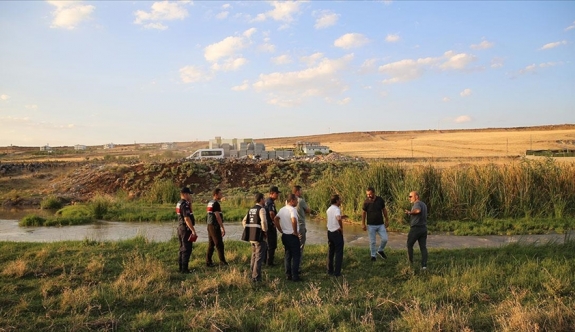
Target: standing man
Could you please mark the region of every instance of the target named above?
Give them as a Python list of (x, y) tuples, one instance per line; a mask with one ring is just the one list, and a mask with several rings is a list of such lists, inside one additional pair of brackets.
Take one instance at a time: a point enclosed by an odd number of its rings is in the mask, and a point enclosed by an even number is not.
[(210, 267), (214, 266), (212, 259), (214, 251), (214, 246), (217, 250), (219, 259), (219, 264), (223, 266), (228, 265), (225, 258), (223, 238), (225, 235), (225, 231), (224, 227), (221, 207), (219, 203), (223, 196), (220, 188), (213, 189), (213, 199), (208, 202), (207, 209), (207, 227), (209, 240), (206, 258), (206, 266)]
[[(388, 241), (388, 236), (385, 228), (389, 226), (389, 221), (387, 209), (386, 209), (384, 200), (379, 196), (375, 196), (375, 191), (373, 187), (368, 187), (366, 193), (367, 198), (365, 201), (363, 206), (362, 221), (363, 230), (368, 231), (370, 242), (371, 261), (376, 261), (376, 254), (378, 254), (381, 258), (386, 259), (387, 257), (384, 252), (384, 249)], [(379, 234), (381, 241), (379, 248), (376, 250), (376, 233)], [(367, 220), (367, 228), (366, 225), (366, 218)]]
[(409, 263), (413, 263), (413, 248), (416, 241), (418, 242), (422, 256), (421, 265), (423, 270), (426, 270), (427, 266), (428, 251), (426, 246), (427, 234), (427, 207), (425, 203), (419, 200), (419, 195), (417, 191), (412, 191), (409, 195), (410, 201), (413, 205), (411, 210), (405, 210), (405, 213), (410, 216), (410, 230), (408, 234), (407, 243)]
[(265, 235), (268, 230), (268, 223), (264, 206), (264, 195), (258, 192), (255, 196), (255, 205), (251, 208), (243, 219), (242, 222), (244, 229), (242, 240), (251, 242), (252, 251), (250, 268), (252, 272), (251, 277), (252, 282), (259, 282), (262, 280), (261, 273), (261, 266), (266, 254), (267, 246), (265, 239)]
[(176, 206), (176, 211), (178, 218), (178, 236), (180, 245), (179, 250), (179, 273), (190, 273), (189, 266), (189, 261), (192, 251), (192, 242), (188, 240), (191, 234), (197, 235), (194, 228), (195, 220), (192, 209), (191, 200), (191, 190), (185, 186), (180, 192), (180, 199)]
[(267, 266), (274, 266), (275, 251), (277, 247), (277, 232), (276, 228), (274, 224), (274, 219), (277, 214), (277, 211), (275, 205), (275, 201), (278, 197), (280, 192), (277, 186), (272, 186), (269, 192), (269, 196), (265, 202), (265, 206), (266, 216), (268, 224), (267, 239)]
[(301, 253), (299, 235), (299, 231), (298, 216), (296, 208), (298, 200), (294, 194), (289, 194), (287, 198), (287, 204), (281, 208), (274, 219), (274, 223), (279, 232), (282, 234), (282, 240), (285, 250), (285, 260), (284, 258), (285, 271), (287, 280), (298, 281), (302, 280), (299, 276), (299, 268), (301, 257)]
[[(331, 206), (327, 210), (327, 229), (328, 245), (327, 274), (338, 277), (341, 276), (341, 270), (343, 258), (344, 239), (343, 236), (343, 227), (342, 220), (346, 217), (341, 215), (341, 209), (340, 211), (341, 201), (339, 195), (335, 194), (331, 196), (330, 202)], [(335, 259), (335, 265), (334, 262), (334, 257)]]
[[(292, 188), (292, 192), (297, 198), (297, 205), (296, 207), (298, 216), (299, 230), (299, 235), (301, 252), (300, 265), (303, 258), (303, 254), (306, 241), (306, 232), (307, 234), (306, 225), (306, 213), (310, 213), (311, 211), (302, 195), (302, 186), (297, 185)], [(298, 267), (298, 271), (301, 271), (300, 267)]]

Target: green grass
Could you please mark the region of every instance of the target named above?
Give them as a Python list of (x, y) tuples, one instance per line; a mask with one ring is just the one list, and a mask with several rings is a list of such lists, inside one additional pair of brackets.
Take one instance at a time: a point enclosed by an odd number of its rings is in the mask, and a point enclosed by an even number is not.
[[(325, 275), (326, 245), (307, 245), (302, 267), (304, 283), (285, 281), (282, 267), (264, 267), (264, 281), (254, 286), (248, 276), (250, 253), (249, 244), (242, 242), (226, 242), (226, 256), (231, 265), (225, 268), (206, 268), (204, 264), (206, 244), (195, 245), (190, 266), (195, 272), (189, 276), (177, 273), (177, 242), (154, 243), (138, 237), (132, 240), (117, 242), (100, 242), (90, 241), (50, 243), (0, 243), (0, 330), (13, 331), (33, 330), (46, 331), (221, 331), (536, 331), (570, 331), (575, 324), (575, 242), (531, 246), (511, 245), (495, 249), (430, 250), (429, 269), (424, 271), (407, 263), (405, 250), (389, 251), (389, 260), (370, 263), (367, 248), (345, 247), (343, 278), (335, 279)], [(282, 247), (275, 258), (279, 261), (284, 257)]]

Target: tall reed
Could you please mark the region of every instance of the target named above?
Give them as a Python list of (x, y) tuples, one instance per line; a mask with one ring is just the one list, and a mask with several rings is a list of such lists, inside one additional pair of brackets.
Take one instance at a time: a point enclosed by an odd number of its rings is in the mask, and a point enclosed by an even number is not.
[(575, 164), (558, 162), (551, 159), (543, 160), (523, 160), (503, 165), (489, 164), (485, 165), (461, 166), (443, 169), (436, 168), (431, 165), (414, 167), (403, 166), (397, 163), (376, 162), (364, 167), (352, 167), (341, 170), (329, 170), (307, 192), (309, 204), (318, 208), (321, 212), (325, 212), (331, 194), (339, 194), (343, 200), (344, 213), (357, 217), (361, 215), (366, 188), (371, 185), (385, 201), (392, 220), (396, 222), (405, 222), (403, 210), (410, 207), (408, 192), (415, 190), (419, 192), (421, 198), (428, 206), (430, 220), (457, 220), (480, 221), (487, 219), (532, 218), (553, 218), (558, 219), (575, 216)]

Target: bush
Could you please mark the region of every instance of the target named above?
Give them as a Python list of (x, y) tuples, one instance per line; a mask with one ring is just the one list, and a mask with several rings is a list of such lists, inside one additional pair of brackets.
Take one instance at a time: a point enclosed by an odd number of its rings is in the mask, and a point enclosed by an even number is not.
[(54, 196), (47, 196), (47, 197), (43, 199), (40, 205), (42, 209), (49, 209), (56, 210), (62, 208), (62, 204), (63, 205), (61, 201), (58, 197)]
[(154, 182), (149, 191), (146, 193), (145, 200), (150, 203), (157, 203), (161, 204), (168, 203), (176, 203), (179, 199), (179, 188), (169, 179), (160, 179), (155, 181)]
[(23, 218), (23, 219), (19, 221), (19, 226), (43, 226), (46, 221), (46, 219), (37, 215), (31, 214), (33, 215), (28, 215)]
[(93, 217), (93, 214), (89, 206), (85, 205), (70, 205), (72, 206), (67, 206), (62, 208), (56, 212), (56, 216), (58, 217), (67, 218), (76, 218), (89, 217)]
[(95, 195), (89, 203), (89, 207), (93, 216), (97, 219), (103, 219), (105, 215), (112, 206), (113, 204), (113, 200), (111, 197), (102, 195)]

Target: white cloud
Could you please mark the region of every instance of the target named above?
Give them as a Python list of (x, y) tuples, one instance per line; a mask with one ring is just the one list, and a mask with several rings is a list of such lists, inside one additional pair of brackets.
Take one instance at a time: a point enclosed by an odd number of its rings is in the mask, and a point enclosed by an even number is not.
[(30, 105), (25, 105), (25, 108), (29, 109), (34, 110), (38, 109), (38, 105), (34, 104), (28, 104)]
[(275, 98), (275, 97), (268, 100), (268, 104), (289, 108), (290, 107), (298, 106), (302, 103), (301, 99), (283, 99)]
[(269, 43), (265, 43), (259, 46), (258, 45), (258, 50), (260, 50), (262, 52), (266, 52), (271, 53), (275, 52), (275, 45)]
[(369, 42), (369, 39), (368, 39), (363, 35), (359, 33), (348, 33), (335, 40), (334, 42), (334, 46), (346, 49), (355, 48), (361, 47)]
[(157, 23), (149, 23), (143, 26), (145, 27), (143, 28), (150, 29), (165, 30), (169, 27), (161, 23), (155, 22)]
[(237, 86), (232, 87), (231, 89), (234, 91), (244, 91), (249, 89), (249, 82), (246, 80), (244, 80), (242, 84)]
[(504, 63), (504, 59), (502, 58), (496, 57), (491, 60), (491, 64), (490, 67), (493, 68), (498, 68), (503, 67)]
[(437, 58), (427, 57), (429, 58), (421, 58), (416, 60), (410, 59), (406, 59), (391, 63), (383, 65), (379, 67), (379, 71), (388, 75), (392, 77), (383, 81), (383, 83), (391, 83), (402, 82), (411, 80), (419, 78), (424, 72), (426, 68), (432, 65), (438, 61)]
[(242, 36), (233, 36), (227, 37), (221, 41), (207, 46), (204, 50), (205, 51), (204, 56), (208, 62), (216, 62), (220, 59), (226, 57), (233, 57), (242, 49), (246, 47), (250, 44), (249, 38), (258, 30), (254, 28), (250, 28), (242, 33)]
[(285, 54), (272, 58), (271, 59), (272, 63), (279, 65), (287, 64), (292, 62), (292, 60), (290, 56)]
[(215, 17), (220, 20), (222, 20), (228, 17), (229, 13), (228, 11), (223, 11), (219, 13), (215, 16)]
[(388, 42), (396, 42), (400, 40), (400, 36), (397, 34), (388, 34), (385, 40)]
[(307, 66), (311, 66), (315, 64), (319, 60), (323, 58), (323, 53), (317, 52), (308, 56), (302, 56), (299, 58), (300, 62), (302, 62), (306, 64)]
[(462, 97), (466, 97), (471, 95), (472, 94), (472, 90), (468, 88), (464, 89), (461, 93), (460, 91), (460, 96)]
[(392, 77), (384, 80), (383, 83), (393, 83), (409, 81), (421, 77), (426, 70), (436, 68), (442, 70), (465, 70), (468, 64), (476, 60), (476, 57), (470, 54), (462, 53), (456, 54), (452, 51), (446, 51), (442, 57), (434, 57), (420, 58), (416, 60), (410, 59), (406, 59), (383, 65), (379, 67), (379, 71)]
[(545, 62), (547, 63), (533, 64), (529, 65), (524, 68), (519, 70), (516, 74), (515, 74), (510, 75), (513, 77), (517, 77), (517, 76), (526, 74), (531, 73), (536, 73), (538, 68), (545, 68), (562, 65), (565, 63), (561, 62)]
[(223, 4), (221, 8), (225, 10), (231, 8), (231, 4)]
[(463, 69), (470, 63), (476, 60), (476, 58), (474, 55), (463, 53), (456, 54), (452, 51), (448, 51), (444, 53), (444, 57), (448, 59), (444, 63), (440, 65), (440, 68), (445, 70), (450, 69), (454, 69), (458, 70)]
[(257, 92), (268, 92), (270, 96), (268, 103), (281, 106), (292, 106), (301, 103), (303, 98), (317, 96), (321, 96), (325, 97), (334, 94), (338, 94), (346, 90), (347, 86), (340, 81), (338, 77), (339, 73), (347, 68), (348, 64), (353, 60), (353, 53), (338, 59), (332, 59), (324, 58), (316, 65), (300, 71), (284, 72), (276, 72), (268, 74), (260, 74), (257, 82), (252, 85)]
[(448, 102), (452, 100), (448, 97), (445, 97), (441, 100), (444, 102)]
[(0, 100), (4, 100), (4, 101), (9, 99), (11, 97), (5, 94), (1, 94), (3, 95), (0, 95)]
[(563, 40), (564, 41), (560, 41), (546, 44), (539, 49), (540, 50), (552, 49), (553, 48), (558, 47), (558, 46), (567, 44), (567, 41)]
[(539, 67), (542, 68), (551, 67), (559, 65), (563, 65), (564, 63), (560, 61), (561, 62), (548, 62), (539, 64)]
[(163, 30), (167, 29), (167, 26), (156, 22), (161, 21), (182, 20), (186, 18), (189, 14), (185, 6), (189, 2), (185, 1), (174, 2), (164, 1), (153, 3), (149, 12), (139, 10), (134, 13), (135, 19), (133, 23), (138, 24), (144, 24), (146, 28), (153, 28)]
[(46, 1), (57, 8), (52, 12), (53, 20), (50, 28), (60, 28), (73, 29), (80, 23), (90, 18), (90, 16), (96, 7), (91, 5), (84, 5), (79, 2), (67, 1)]
[(470, 45), (470, 48), (476, 50), (480, 50), (492, 48), (494, 45), (493, 43), (486, 40), (483, 40), (482, 42), (478, 44), (474, 44)]
[(572, 25), (571, 25), (566, 28), (565, 27), (565, 31), (569, 31), (570, 30), (575, 29), (575, 20)]
[(252, 38), (250, 37), (257, 32), (257, 29), (255, 28), (251, 28), (247, 30), (242, 33), (242, 35), (248, 38)]
[(337, 103), (341, 105), (345, 105), (349, 103), (350, 101), (351, 103), (351, 98), (349, 97), (347, 97), (343, 99), (338, 101)]
[(300, 12), (300, 5), (305, 1), (273, 1), (269, 4), (275, 8), (265, 13), (258, 14), (253, 21), (264, 21), (269, 18), (278, 21), (289, 23), (293, 21), (293, 16)]
[(462, 115), (454, 119), (454, 122), (457, 123), (461, 123), (470, 122), (472, 120), (470, 116), (466, 115)]
[(367, 74), (372, 73), (377, 71), (376, 66), (376, 62), (379, 60), (375, 58), (371, 58), (364, 61), (361, 66), (359, 72), (361, 74)]
[(211, 67), (213, 71), (224, 71), (224, 72), (237, 70), (248, 62), (246, 58), (238, 57), (240, 58), (230, 58), (226, 59), (223, 63), (219, 64), (220, 63), (213, 63)]
[(339, 14), (334, 13), (330, 11), (321, 11), (313, 14), (317, 17), (316, 22), (314, 26), (317, 29), (321, 29), (326, 28), (332, 26), (336, 24), (340, 16)]
[(183, 83), (190, 83), (197, 82), (202, 80), (207, 79), (207, 78), (202, 71), (198, 68), (194, 66), (186, 66), (179, 69), (180, 75), (180, 77)]

